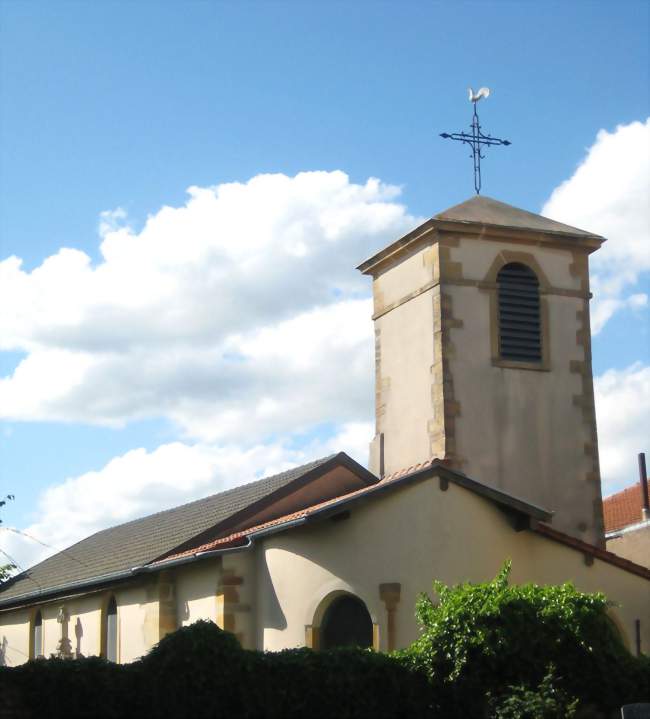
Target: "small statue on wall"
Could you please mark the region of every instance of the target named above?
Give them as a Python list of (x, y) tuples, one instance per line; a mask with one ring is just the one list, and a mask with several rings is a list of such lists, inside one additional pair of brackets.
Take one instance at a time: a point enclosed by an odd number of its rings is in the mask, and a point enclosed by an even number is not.
[(58, 643), (55, 655), (60, 658), (69, 659), (73, 658), (72, 646), (68, 635), (69, 621), (69, 614), (65, 605), (62, 605), (59, 610), (57, 617), (57, 621), (61, 626), (61, 637)]

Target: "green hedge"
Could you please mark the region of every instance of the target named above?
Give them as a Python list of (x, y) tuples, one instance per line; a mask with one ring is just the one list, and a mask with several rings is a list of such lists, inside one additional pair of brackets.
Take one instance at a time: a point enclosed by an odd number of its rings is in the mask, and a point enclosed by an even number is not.
[(71, 660), (52, 659), (31, 661), (21, 667), (0, 669), (0, 714), (3, 718), (66, 719), (73, 717), (113, 718), (129, 717), (238, 719), (260, 717), (289, 719), (301, 717), (337, 717), (353, 719), (364, 717), (417, 719), (432, 716), (429, 710), (430, 692), (426, 677), (407, 668), (396, 658), (369, 650), (345, 649), (322, 652), (300, 649), (271, 653), (242, 650), (235, 638), (210, 622), (200, 621), (166, 636), (144, 659), (129, 665), (115, 665), (98, 658)]
[(570, 584), (554, 587), (508, 585), (508, 565), (493, 582), (446, 587), (436, 582), (437, 605), (423, 595), (418, 602), (417, 613), (422, 629), (421, 637), (409, 649), (389, 655), (358, 649), (344, 649), (322, 652), (300, 649), (271, 653), (243, 650), (235, 638), (210, 622), (199, 622), (168, 635), (141, 660), (129, 665), (116, 665), (97, 658), (70, 661), (54, 659), (32, 661), (17, 668), (0, 668), (0, 716), (11, 718), (107, 717), (241, 718), (296, 719), (306, 717), (445, 719), (509, 719), (610, 718), (621, 705), (650, 698), (650, 658), (633, 658), (624, 647), (607, 615), (608, 604), (602, 595), (580, 593)]

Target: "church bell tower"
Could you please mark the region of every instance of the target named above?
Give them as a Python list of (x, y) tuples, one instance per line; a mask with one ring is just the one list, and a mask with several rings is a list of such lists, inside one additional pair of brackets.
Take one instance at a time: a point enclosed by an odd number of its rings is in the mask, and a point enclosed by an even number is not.
[(591, 361), (588, 256), (600, 247), (604, 238), (479, 195), (439, 214), (364, 262), (359, 269), (373, 278), (376, 372), (376, 435), (371, 446), (371, 471), (383, 475), (432, 458), (445, 459), (451, 466), (477, 480), (553, 511), (553, 527), (592, 544), (603, 546), (602, 504)]

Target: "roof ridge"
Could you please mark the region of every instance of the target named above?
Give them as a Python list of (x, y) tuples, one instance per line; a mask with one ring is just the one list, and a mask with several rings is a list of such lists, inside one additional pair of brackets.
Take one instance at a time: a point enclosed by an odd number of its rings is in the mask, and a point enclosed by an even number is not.
[(629, 486), (624, 488), (604, 497), (603, 498), (603, 502), (621, 495), (628, 492), (640, 491), (640, 483), (636, 482)]
[(272, 480), (281, 476), (289, 472), (295, 472), (309, 467), (314, 468), (335, 457), (337, 453), (333, 453), (324, 457), (291, 467), (287, 469), (273, 474), (260, 477), (250, 482), (233, 486), (218, 492), (171, 507), (137, 517), (105, 528), (97, 531), (87, 536), (75, 543), (76, 544), (99, 534), (132, 524), (136, 522), (166, 514), (207, 500), (225, 496), (236, 491)]

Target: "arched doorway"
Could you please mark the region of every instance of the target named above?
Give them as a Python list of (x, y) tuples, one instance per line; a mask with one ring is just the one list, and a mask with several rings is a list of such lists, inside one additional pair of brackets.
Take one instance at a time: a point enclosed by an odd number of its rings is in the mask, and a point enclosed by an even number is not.
[(338, 597), (328, 606), (324, 614), (320, 630), (320, 645), (322, 649), (328, 649), (345, 646), (355, 646), (365, 648), (373, 648), (373, 625), (371, 617), (364, 603), (358, 598), (352, 595), (346, 594)]

